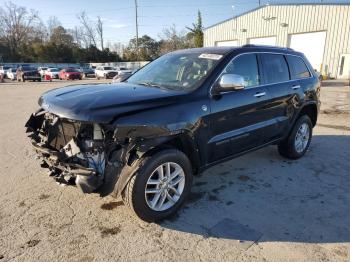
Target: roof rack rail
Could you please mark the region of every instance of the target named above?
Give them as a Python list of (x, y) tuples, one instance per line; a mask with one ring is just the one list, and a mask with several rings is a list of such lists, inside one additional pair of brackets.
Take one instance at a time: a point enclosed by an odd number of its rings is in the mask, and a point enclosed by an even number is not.
[(244, 47), (248, 48), (251, 47), (259, 47), (270, 48), (274, 48), (285, 49), (294, 51), (295, 50), (289, 47), (283, 47), (268, 45), (258, 45), (250, 44), (246, 44), (241, 47)]

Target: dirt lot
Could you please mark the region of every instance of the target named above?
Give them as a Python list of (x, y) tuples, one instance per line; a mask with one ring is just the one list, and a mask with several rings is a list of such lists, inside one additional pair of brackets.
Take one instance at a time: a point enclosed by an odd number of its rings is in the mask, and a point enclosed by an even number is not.
[[(195, 179), (191, 198), (178, 216), (158, 224), (147, 224), (136, 219), (122, 203), (109, 197), (101, 198), (97, 195), (84, 195), (75, 188), (59, 186), (41, 169), (24, 131), (23, 125), (31, 112), (37, 109), (37, 100), (41, 92), (67, 84), (63, 82), (46, 83), (14, 83), (0, 84), (0, 261), (164, 261), (274, 261), (350, 261), (350, 88), (330, 84), (322, 89), (323, 107), (310, 149), (305, 157), (297, 161), (288, 161), (279, 156), (275, 147), (269, 147), (212, 168)], [(97, 80), (88, 80), (79, 82), (93, 82)]]

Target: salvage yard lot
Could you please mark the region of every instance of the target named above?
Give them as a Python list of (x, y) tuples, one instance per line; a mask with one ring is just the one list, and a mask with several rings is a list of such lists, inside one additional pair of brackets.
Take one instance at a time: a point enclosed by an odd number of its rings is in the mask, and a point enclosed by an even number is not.
[(170, 261), (264, 261), (350, 261), (350, 87), (328, 84), (322, 88), (322, 110), (309, 152), (300, 160), (292, 161), (281, 158), (274, 145), (214, 167), (195, 178), (191, 198), (177, 216), (158, 224), (148, 224), (136, 219), (121, 202), (110, 197), (101, 198), (96, 194), (84, 195), (76, 188), (59, 186), (41, 169), (24, 131), (24, 124), (30, 114), (38, 108), (37, 101), (40, 94), (50, 89), (70, 84), (102, 82), (107, 81), (86, 80), (72, 82), (56, 81), (49, 83), (19, 83), (15, 82), (0, 84), (0, 261), (149, 261), (162, 261), (166, 258)]

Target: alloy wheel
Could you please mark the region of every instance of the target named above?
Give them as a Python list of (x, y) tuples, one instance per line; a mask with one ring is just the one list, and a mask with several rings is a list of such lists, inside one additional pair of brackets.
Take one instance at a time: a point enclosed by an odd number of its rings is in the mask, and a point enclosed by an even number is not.
[(181, 166), (176, 163), (172, 162), (166, 162), (159, 166), (153, 171), (146, 184), (145, 191), (145, 197), (147, 205), (154, 211), (164, 211), (174, 206), (179, 200), (184, 190), (185, 186), (185, 175), (184, 171)]

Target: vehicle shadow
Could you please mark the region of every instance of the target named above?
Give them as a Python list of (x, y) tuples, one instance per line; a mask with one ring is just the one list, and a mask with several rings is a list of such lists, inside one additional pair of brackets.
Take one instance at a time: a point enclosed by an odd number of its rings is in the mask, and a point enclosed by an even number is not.
[(350, 242), (350, 181), (349, 177), (350, 163), (349, 158), (350, 136), (315, 135), (308, 153), (301, 159), (293, 161), (282, 158), (277, 152), (276, 147), (272, 146), (233, 160), (212, 168), (195, 178), (192, 192), (189, 200), (179, 214), (172, 218), (161, 223), (161, 226), (173, 230), (215, 238), (237, 240), (231, 243), (250, 241), (271, 241), (321, 243), (329, 243)]

